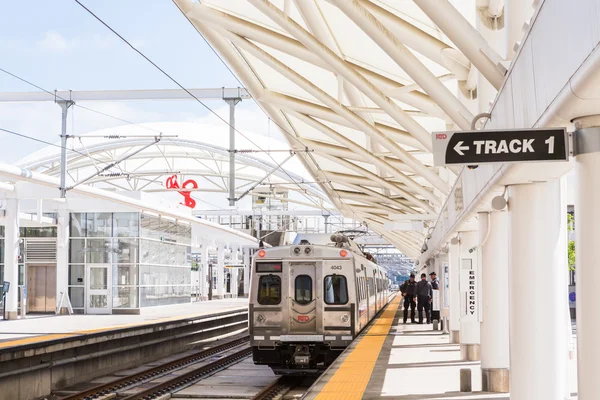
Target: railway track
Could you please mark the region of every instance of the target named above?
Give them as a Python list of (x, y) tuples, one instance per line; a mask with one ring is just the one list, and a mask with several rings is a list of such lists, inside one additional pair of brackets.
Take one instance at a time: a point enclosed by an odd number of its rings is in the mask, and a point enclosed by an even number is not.
[(244, 346), (241, 349), (229, 355), (203, 366), (153, 386), (143, 391), (123, 398), (122, 400), (147, 400), (165, 398), (170, 394), (183, 389), (199, 381), (238, 362), (247, 357), (251, 354), (252, 350), (250, 346)]
[(144, 391), (125, 398), (128, 399), (152, 399), (156, 398), (155, 394), (167, 391), (178, 390), (223, 368), (228, 366), (245, 357), (251, 353), (251, 348), (243, 345), (250, 339), (247, 335), (210, 348), (140, 372), (126, 376), (118, 380), (96, 386), (86, 390), (61, 398), (61, 400), (102, 400), (118, 398), (118, 393), (142, 384), (175, 371), (203, 361), (212, 356), (241, 346), (241, 349), (227, 356), (193, 370), (187, 373), (151, 387)]
[(252, 397), (252, 400), (276, 400), (280, 399), (288, 392), (300, 384), (303, 378), (298, 377), (282, 376), (274, 382), (268, 386)]

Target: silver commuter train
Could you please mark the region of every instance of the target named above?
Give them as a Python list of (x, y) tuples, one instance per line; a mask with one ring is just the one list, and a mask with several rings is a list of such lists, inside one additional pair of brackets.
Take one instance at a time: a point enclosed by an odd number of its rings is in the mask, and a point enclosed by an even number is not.
[(371, 255), (362, 252), (356, 244), (343, 235), (335, 234), (330, 237), (336, 246), (303, 244), (262, 249), (257, 252), (253, 260), (249, 299), (249, 328), (254, 364), (268, 364), (276, 374), (308, 374), (317, 373), (327, 368), (387, 303), (389, 296), (386, 270), (368, 259)]

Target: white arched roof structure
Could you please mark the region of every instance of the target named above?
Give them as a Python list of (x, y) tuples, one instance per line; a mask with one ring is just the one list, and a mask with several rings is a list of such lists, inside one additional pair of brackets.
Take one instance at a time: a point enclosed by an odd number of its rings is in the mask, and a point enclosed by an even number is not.
[[(300, 155), (306, 166), (333, 202), (345, 215), (363, 221), (406, 254), (415, 258), (420, 252), (426, 231), (391, 231), (384, 226), (393, 220), (392, 214), (405, 214), (408, 220), (432, 220), (439, 211), (459, 171), (432, 167), (431, 131), (453, 129), (469, 129), (474, 114), (487, 110), (503, 82), (506, 71), (504, 60), (487, 41), (494, 37), (494, 28), (504, 24), (504, 2), (491, 0), (173, 0), (198, 31), (216, 50), (270, 117), (282, 128), (292, 148), (310, 148), (315, 152)], [(522, 38), (519, 23), (533, 13), (531, 1), (512, 9), (511, 21), (518, 21), (509, 33), (507, 54), (512, 57), (514, 43)], [(481, 22), (474, 23), (477, 13)]]
[[(92, 178), (84, 183), (98, 188), (128, 191), (167, 192), (166, 179), (175, 174), (180, 185), (189, 179), (194, 179), (199, 187), (191, 193), (199, 209), (215, 208), (212, 203), (224, 208), (228, 196), (229, 174), (228, 127), (184, 122), (162, 122), (137, 125), (125, 125), (96, 131), (69, 140), (67, 186), (92, 175), (108, 165), (153, 143), (153, 133), (165, 135), (160, 141)], [(264, 150), (284, 150), (280, 152), (241, 152), (236, 154), (236, 195), (238, 196), (264, 179), (260, 187), (284, 188), (295, 194), (296, 202), (319, 208), (331, 207), (325, 194), (313, 180), (297, 158), (290, 158), (279, 170), (276, 166), (290, 156), (287, 145), (267, 137), (243, 131), (236, 139), (237, 149), (257, 150), (257, 146)], [(60, 148), (49, 146), (18, 161), (15, 166), (52, 176), (60, 176)], [(213, 196), (213, 201), (201, 203), (206, 196)]]

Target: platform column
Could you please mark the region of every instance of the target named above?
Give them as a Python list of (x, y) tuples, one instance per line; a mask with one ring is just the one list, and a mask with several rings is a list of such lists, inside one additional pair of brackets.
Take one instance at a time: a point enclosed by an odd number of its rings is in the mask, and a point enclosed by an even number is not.
[[(238, 292), (237, 287), (238, 287), (237, 283), (238, 275), (238, 267), (233, 267), (235, 268), (231, 268), (230, 275), (231, 278), (230, 283), (230, 289), (231, 297), (233, 298), (237, 297)], [(237, 246), (231, 246), (231, 260), (233, 265), (237, 265), (239, 263), (238, 258), (238, 250)]]
[[(478, 259), (478, 231), (461, 232), (460, 237), (459, 290), (460, 288), (460, 342), (461, 358), (466, 361), (471, 361), (480, 360), (480, 326), (479, 315), (481, 306), (480, 297), (480, 271)], [(475, 302), (475, 307), (470, 307), (473, 301)]]
[(244, 271), (244, 296), (247, 297), (249, 296), (250, 271), (251, 267), (250, 258), (250, 248), (245, 248), (244, 251), (243, 255)]
[(564, 272), (567, 267), (566, 250), (566, 205), (562, 201), (560, 180), (543, 183), (510, 186), (508, 203), (509, 263), (509, 328), (510, 350), (510, 380), (511, 400), (561, 400), (565, 398), (567, 379), (566, 371), (568, 342), (564, 325), (564, 302), (568, 302), (567, 289), (564, 280)]
[(600, 211), (598, 206), (600, 198), (600, 177), (598, 173), (600, 164), (600, 116), (592, 116), (575, 120), (576, 131), (575, 136), (577, 154), (575, 160), (576, 193), (575, 202), (576, 262), (577, 283), (576, 287), (577, 327), (577, 342), (578, 398), (584, 400), (600, 398), (600, 387), (597, 377), (600, 370), (600, 348), (597, 341), (600, 336), (600, 300), (597, 283), (600, 278), (600, 269), (598, 265), (598, 246), (600, 242)]
[[(70, 229), (69, 231), (70, 216), (69, 211), (65, 208), (59, 208), (57, 215), (57, 226), (56, 273), (56, 301), (57, 307), (63, 293), (67, 294), (68, 289), (69, 247), (69, 243)], [(65, 302), (63, 303), (63, 309), (69, 305)]]
[(208, 244), (206, 240), (202, 239), (201, 256), (201, 261), (200, 282), (199, 282), (202, 298), (208, 300), (209, 285), (211, 284), (212, 279), (209, 275), (208, 258), (209, 260), (209, 248)]
[(5, 253), (4, 280), (10, 283), (9, 293), (6, 296), (5, 317), (8, 319), (17, 319), (18, 303), (18, 288), (19, 270), (18, 266), (19, 246), (19, 199), (6, 198), (5, 231)]
[(214, 298), (219, 299), (223, 299), (225, 290), (224, 269), (224, 244), (219, 244), (217, 250), (217, 266), (216, 264), (217, 272), (217, 292)]
[(508, 249), (507, 212), (478, 213), (481, 262), (482, 321), (480, 327), (481, 347), (482, 391), (505, 393), (509, 392), (509, 366), (508, 291)]
[(458, 239), (454, 238), (455, 243), (450, 242), (449, 249), (449, 255), (448, 259), (449, 263), (449, 297), (448, 295), (450, 312), (450, 343), (459, 344), (460, 342), (460, 297), (459, 286), (460, 256)]

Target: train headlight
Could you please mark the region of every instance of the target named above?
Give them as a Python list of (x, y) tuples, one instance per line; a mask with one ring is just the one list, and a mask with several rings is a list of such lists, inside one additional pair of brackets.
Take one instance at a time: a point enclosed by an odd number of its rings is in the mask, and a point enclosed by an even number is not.
[(340, 319), (342, 322), (343, 323), (347, 323), (349, 320), (349, 315), (345, 314), (344, 314), (342, 315), (341, 315)]
[(262, 314), (258, 314), (256, 318), (259, 323), (261, 323), (265, 322), (266, 318)]
[(301, 252), (301, 248), (299, 247), (295, 247), (293, 250), (293, 251), (295, 255), (299, 255)]
[(306, 247), (305, 250), (305, 254), (308, 255), (311, 253), (312, 249), (310, 247)]

